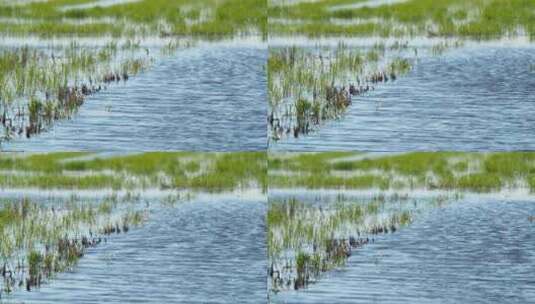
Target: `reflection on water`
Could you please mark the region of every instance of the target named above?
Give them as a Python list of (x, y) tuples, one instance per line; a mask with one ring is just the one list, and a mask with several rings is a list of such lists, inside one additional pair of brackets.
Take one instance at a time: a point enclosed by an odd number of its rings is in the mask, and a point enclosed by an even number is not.
[(172, 57), (163, 59), (148, 71), (131, 79), (125, 84), (115, 85), (87, 99), (77, 115), (71, 120), (57, 123), (51, 131), (29, 139), (20, 139), (4, 144), (2, 149), (32, 151), (69, 151), (80, 150), (103, 151), (194, 150), (198, 151), (261, 150), (266, 148), (266, 77), (264, 68), (268, 51), (261, 45), (234, 45), (214, 43), (179, 51)]
[(331, 273), (316, 284), (310, 285), (307, 290), (284, 292), (271, 296), (272, 303), (529, 303), (535, 296), (535, 286), (533, 278), (535, 267), (535, 224), (528, 220), (529, 215), (535, 214), (535, 203), (531, 201), (503, 201), (470, 198), (463, 202), (432, 210), (409, 226), (393, 234), (388, 234), (377, 238), (376, 242), (354, 252), (345, 268)]
[(261, 303), (266, 301), (266, 288), (265, 271), (266, 267), (265, 230), (265, 202), (238, 198), (210, 199), (204, 198), (170, 207), (153, 207), (148, 223), (142, 227), (114, 237), (106, 243), (92, 250), (83, 258), (73, 272), (60, 274), (50, 283), (35, 292), (19, 291), (6, 299), (28, 303), (221, 303)]
[(535, 128), (535, 76), (533, 66), (535, 62), (535, 46), (509, 47), (470, 45), (472, 46), (449, 51), (439, 57), (429, 56), (421, 58), (412, 71), (392, 84), (381, 86), (371, 93), (356, 97), (344, 117), (339, 120), (327, 123), (318, 132), (296, 139), (290, 138), (277, 142), (270, 142), (270, 148), (276, 150), (299, 150), (306, 151), (329, 150), (392, 151), (437, 150), (512, 150), (535, 149), (535, 141), (531, 138)]

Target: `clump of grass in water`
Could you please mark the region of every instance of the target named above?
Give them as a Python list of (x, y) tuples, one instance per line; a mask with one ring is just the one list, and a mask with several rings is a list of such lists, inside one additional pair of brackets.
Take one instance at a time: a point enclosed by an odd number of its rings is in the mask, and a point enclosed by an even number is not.
[(373, 242), (377, 235), (396, 232), (402, 227), (411, 223), (415, 214), (428, 206), (432, 206), (438, 202), (444, 202), (445, 198), (438, 197), (429, 204), (410, 203), (408, 196), (393, 195), (389, 197), (380, 195), (369, 201), (357, 202), (348, 202), (342, 197), (335, 203), (316, 205), (291, 199), (283, 201), (270, 202), (267, 218), (268, 228), (268, 246), (270, 286), (273, 291), (304, 288), (310, 283), (319, 279), (322, 273), (344, 265), (353, 252), (359, 248)]
[(60, 49), (52, 48), (45, 50), (33, 49), (27, 46), (21, 48), (7, 49), (0, 52), (0, 83), (2, 87), (0, 94), (0, 104), (1, 122), (6, 134), (2, 140), (8, 140), (16, 136), (24, 135), (30, 137), (43, 131), (57, 120), (71, 117), (83, 103), (86, 97), (100, 91), (103, 85), (122, 80), (127, 80), (129, 75), (133, 75), (143, 70), (151, 61), (151, 57), (139, 57), (132, 52), (125, 55), (135, 57), (126, 59), (118, 67), (116, 62), (120, 61), (116, 43), (112, 42), (97, 50), (81, 47), (74, 42), (68, 46)]
[(26, 199), (19, 201), (8, 201), (3, 203), (3, 207), (0, 211), (0, 264), (2, 268), (1, 274), (4, 279), (3, 286), (3, 291), (11, 293), (15, 288), (24, 286), (29, 291), (39, 286), (56, 273), (72, 268), (85, 253), (86, 249), (96, 246), (106, 239), (111, 233), (127, 233), (130, 228), (141, 225), (145, 218), (142, 211), (130, 209), (123, 211), (117, 207), (117, 202), (112, 200), (108, 202), (108, 207), (102, 208), (98, 205), (88, 204), (78, 201), (74, 198), (57, 207), (46, 207)]
[(398, 59), (390, 64), (386, 64), (386, 68), (382, 70), (378, 68), (381, 61), (389, 62), (385, 55), (385, 47), (375, 47), (367, 52), (356, 49), (352, 49), (341, 43), (333, 50), (318, 47), (312, 50), (301, 49), (294, 46), (280, 49), (270, 49), (270, 55), (268, 59), (268, 88), (270, 104), (270, 110), (268, 117), (272, 138), (277, 140), (291, 133), (296, 138), (301, 134), (306, 134), (320, 125), (323, 121), (335, 119), (341, 116), (352, 102), (352, 97), (369, 92), (376, 84), (395, 80), (398, 75), (408, 72), (410, 64), (408, 60)]

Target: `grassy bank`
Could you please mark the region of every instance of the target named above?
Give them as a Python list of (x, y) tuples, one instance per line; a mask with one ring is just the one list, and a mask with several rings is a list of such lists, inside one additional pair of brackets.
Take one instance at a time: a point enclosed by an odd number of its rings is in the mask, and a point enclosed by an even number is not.
[(104, 158), (96, 156), (80, 161), (79, 157), (88, 157), (87, 153), (57, 153), (22, 155), (18, 154), (1, 154), (0, 159), (0, 186), (8, 188), (21, 187), (34, 187), (42, 189), (96, 189), (101, 188), (124, 189), (143, 189), (148, 188), (171, 189), (188, 189), (214, 192), (253, 187), (267, 188), (266, 167), (266, 156), (265, 152), (209, 153), (156, 152)]
[(442, 152), (421, 152), (396, 155), (354, 155), (354, 160), (346, 153), (277, 154), (271, 154), (269, 160), (269, 185), (274, 188), (279, 187), (286, 188), (297, 187), (316, 188), (361, 189), (375, 188), (384, 189), (409, 189), (422, 188), (427, 189), (458, 190), (480, 192), (492, 192), (511, 188), (535, 191), (535, 153), (527, 152), (479, 153)]
[(267, 31), (266, 22), (267, 18), (266, 7), (266, 2), (262, 0), (202, 0), (198, 1), (186, 0), (143, 0), (135, 2), (120, 3), (110, 6), (76, 6), (93, 2), (84, 0), (69, 1), (59, 0), (53, 0), (44, 2), (33, 2), (25, 4), (0, 3), (0, 28), (2, 34), (22, 36), (35, 35), (48, 37), (55, 36), (96, 36), (109, 35), (117, 37), (124, 36), (154, 35), (158, 36), (179, 35), (230, 36), (245, 34), (257, 34), (266, 35)]
[(312, 36), (381, 36), (385, 37), (396, 36), (458, 36), (485, 39), (500, 37), (508, 35), (524, 35), (535, 36), (535, 5), (534, 1), (518, 0), (505, 1), (501, 0), (473, 0), (469, 1), (453, 0), (442, 1), (426, 0), (412, 0), (404, 1), (390, 5), (372, 6), (357, 6), (367, 1), (361, 0), (322, 0), (311, 2), (302, 2), (292, 5), (278, 5), (275, 1), (271, 1), (269, 7), (269, 23), (270, 35), (294, 35), (298, 34)]

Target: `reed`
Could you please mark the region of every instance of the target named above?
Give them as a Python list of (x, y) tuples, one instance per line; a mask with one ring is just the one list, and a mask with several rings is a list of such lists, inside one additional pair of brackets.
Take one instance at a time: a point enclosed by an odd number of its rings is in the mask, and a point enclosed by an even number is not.
[(358, 250), (367, 245), (373, 243), (384, 234), (394, 233), (411, 223), (415, 217), (430, 208), (441, 206), (447, 201), (454, 199), (449, 197), (435, 197), (428, 200), (412, 200), (407, 196), (394, 195), (386, 196), (381, 194), (369, 200), (354, 201), (341, 197), (333, 202), (322, 202), (316, 203), (299, 201), (293, 198), (282, 200), (270, 201), (267, 218), (268, 230), (268, 241), (269, 273), (270, 290), (274, 291), (306, 288), (308, 284), (319, 281), (324, 273), (336, 268), (343, 267), (349, 257), (353, 254), (358, 254)]
[(364, 94), (375, 89), (377, 85), (395, 80), (399, 76), (408, 72), (412, 66), (407, 58), (398, 58), (390, 59), (385, 55), (386, 49), (379, 50), (375, 48), (369, 50), (353, 49), (340, 42), (336, 48), (332, 49), (319, 46), (312, 49), (298, 48), (294, 46), (280, 49), (270, 49), (268, 61), (268, 77), (269, 107), (268, 120), (270, 127), (270, 137), (275, 141), (287, 136), (297, 137), (315, 130), (324, 122), (341, 117), (352, 102), (353, 97)]
[(62, 272), (72, 268), (85, 253), (88, 248), (94, 247), (104, 241), (114, 233), (127, 232), (130, 228), (140, 226), (145, 219), (144, 211), (132, 208), (130, 203), (128, 208), (120, 208), (118, 203), (111, 205), (107, 201), (103, 202), (108, 207), (104, 208), (98, 203), (80, 201), (74, 198), (67, 201), (57, 201), (50, 207), (24, 198), (19, 200), (1, 201), (0, 218), (0, 263), (3, 280), (2, 291), (10, 293), (18, 287), (24, 287), (28, 292), (44, 283), (52, 278), (55, 273)]

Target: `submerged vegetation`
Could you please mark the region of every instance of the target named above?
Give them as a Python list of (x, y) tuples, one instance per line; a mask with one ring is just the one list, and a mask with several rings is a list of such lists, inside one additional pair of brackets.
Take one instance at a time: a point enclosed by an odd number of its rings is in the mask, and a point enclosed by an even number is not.
[(276, 140), (289, 135), (296, 137), (302, 134), (306, 134), (320, 126), (323, 122), (340, 117), (351, 104), (353, 97), (373, 91), (377, 85), (395, 80), (410, 70), (412, 65), (409, 59), (399, 56), (401, 50), (408, 49), (407, 45), (398, 43), (387, 48), (384, 44), (378, 44), (370, 49), (351, 48), (341, 43), (334, 49), (327, 47), (319, 47), (311, 49), (292, 47), (277, 49), (270, 49), (268, 61), (268, 86), (270, 111), (267, 116), (270, 127), (270, 138)]
[[(72, 118), (88, 97), (115, 83), (124, 82), (151, 66), (158, 57), (171, 55), (179, 48), (192, 46), (199, 39), (216, 40), (244, 36), (266, 36), (266, 2), (261, 0), (203, 0), (199, 1), (183, 0), (96, 1), (78, 0), (68, 0), (30, 1), (20, 0), (16, 1), (0, 1), (0, 36), (4, 39), (0, 49), (0, 122), (3, 128), (0, 132), (0, 143), (19, 138), (30, 138), (51, 129), (57, 121)], [(104, 106), (106, 111), (111, 111), (111, 106)]]
[(0, 187), (9, 188), (70, 189), (145, 189), (149, 188), (166, 189), (186, 189), (215, 192), (254, 187), (267, 189), (267, 181), (266, 152), (204, 153), (168, 152), (154, 152), (152, 153), (134, 154), (125, 156), (101, 157), (86, 153), (63, 153), (31, 154), (3, 153), (0, 157)]
[[(31, 291), (52, 280), (57, 273), (72, 270), (80, 259), (92, 248), (111, 241), (119, 234), (124, 234), (144, 223), (157, 208), (171, 208), (182, 202), (189, 201), (198, 194), (216, 192), (266, 189), (267, 164), (266, 154), (262, 152), (220, 153), (161, 152), (119, 155), (103, 155), (91, 153), (64, 152), (42, 154), (0, 153), (0, 187), (4, 192), (0, 198), (0, 271), (3, 280), (0, 286), (0, 297), (16, 290)], [(92, 190), (81, 193), (85, 189)]]
[(269, 186), (275, 188), (305, 187), (310, 188), (367, 189), (373, 188), (386, 190), (391, 189), (424, 189), (457, 190), (479, 192), (492, 192), (510, 189), (525, 189), (531, 192), (535, 192), (535, 153), (525, 152), (477, 153), (450, 152), (417, 152), (419, 153), (387, 154), (353, 155), (334, 153), (270, 154), (269, 163)]
[(290, 1), (269, 0), (269, 25), (270, 35), (294, 35), (298, 34), (312, 36), (380, 36), (385, 37), (398, 36), (439, 36), (446, 37), (453, 36), (483, 39), (494, 38), (508, 35), (512, 36), (525, 35), (535, 38), (535, 5), (534, 1), (516, 0), (505, 1), (501, 0), (473, 0), (469, 1), (455, 0), (438, 1), (434, 0), (416, 0), (398, 1), (376, 5), (366, 0), (342, 0)]
[(102, 90), (113, 83), (124, 82), (149, 66), (154, 59), (148, 52), (140, 47), (138, 43), (129, 40), (123, 44), (113, 41), (102, 47), (89, 48), (81, 46), (74, 42), (65, 47), (33, 48), (26, 46), (18, 48), (9, 48), (0, 50), (0, 120), (4, 130), (0, 142), (23, 136), (29, 138), (46, 130), (52, 126), (55, 121), (71, 118), (83, 104), (87, 97)]
[(56, 201), (48, 203), (40, 203), (24, 198), (16, 200), (4, 200), (0, 202), (0, 265), (3, 282), (0, 294), (13, 292), (17, 288), (30, 291), (53, 278), (56, 273), (68, 270), (75, 266), (88, 249), (107, 241), (113, 234), (127, 233), (130, 229), (140, 225), (146, 218), (146, 211), (130, 203), (119, 201), (115, 195), (100, 202), (86, 202), (73, 197), (66, 201)]
[(411, 199), (407, 196), (394, 195), (390, 196), (380, 195), (374, 198), (366, 200), (361, 199), (355, 201), (339, 195), (334, 202), (303, 202), (292, 198), (280, 201), (270, 201), (267, 219), (268, 229), (269, 282), (271, 290), (275, 292), (288, 289), (300, 289), (320, 279), (323, 273), (345, 265), (346, 261), (354, 252), (367, 245), (375, 242), (383, 234), (394, 233), (403, 227), (411, 223), (414, 217), (427, 208), (444, 204), (450, 198), (444, 197), (438, 197), (425, 201)]

